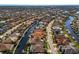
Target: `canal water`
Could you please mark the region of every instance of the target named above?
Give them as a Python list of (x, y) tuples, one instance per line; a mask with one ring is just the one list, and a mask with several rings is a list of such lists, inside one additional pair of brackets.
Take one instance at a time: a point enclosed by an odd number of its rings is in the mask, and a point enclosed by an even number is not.
[(37, 26), (38, 22), (39, 21), (37, 21), (33, 22), (33, 23), (29, 28), (24, 34), (17, 48), (15, 52), (17, 54), (23, 54), (23, 52), (22, 52), (29, 38), (29, 36), (36, 26)]
[[(33, 23), (24, 34), (24, 35), (21, 40), (16, 50), (16, 53), (19, 54), (23, 54), (23, 52), (22, 52), (29, 38), (29, 36), (34, 29), (38, 24), (39, 21), (37, 21), (33, 22)], [(66, 20), (65, 25), (68, 30), (70, 33), (69, 33), (73, 38), (74, 36), (75, 42), (76, 40), (79, 44), (79, 36), (78, 38), (77, 34), (75, 34), (70, 24), (71, 24), (71, 23), (74, 19), (74, 17), (70, 16), (68, 16), (70, 17)]]
[(71, 26), (71, 22), (75, 19), (74, 18), (73, 16), (68, 16), (70, 17), (66, 20), (65, 25), (68, 31), (72, 38), (73, 37), (75, 40), (76, 41), (79, 43), (79, 36), (77, 36), (77, 35), (73, 30)]

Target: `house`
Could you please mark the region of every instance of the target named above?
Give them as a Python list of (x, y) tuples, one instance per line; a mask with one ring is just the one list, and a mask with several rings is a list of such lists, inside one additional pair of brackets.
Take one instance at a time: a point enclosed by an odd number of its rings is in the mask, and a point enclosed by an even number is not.
[(0, 51), (8, 51), (13, 49), (14, 45), (15, 44), (8, 44), (0, 43)]
[(56, 37), (56, 41), (58, 45), (68, 45), (70, 41), (63, 35), (58, 35), (60, 36)]

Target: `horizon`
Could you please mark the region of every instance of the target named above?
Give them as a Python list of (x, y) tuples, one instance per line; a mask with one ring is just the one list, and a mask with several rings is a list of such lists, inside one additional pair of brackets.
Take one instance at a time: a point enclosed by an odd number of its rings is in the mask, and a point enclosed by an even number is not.
[(0, 6), (79, 6), (79, 5), (72, 5), (74, 4), (70, 5), (24, 5), (12, 4), (0, 4)]

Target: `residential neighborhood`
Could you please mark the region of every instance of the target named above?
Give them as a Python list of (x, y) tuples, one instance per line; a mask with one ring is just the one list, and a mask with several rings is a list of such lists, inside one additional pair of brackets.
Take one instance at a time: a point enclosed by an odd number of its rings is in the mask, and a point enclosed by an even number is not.
[(3, 54), (79, 54), (79, 15), (78, 11), (79, 13), (79, 8), (78, 8), (74, 6), (11, 6), (13, 7), (7, 6), (3, 6), (2, 8), (0, 5), (0, 53)]

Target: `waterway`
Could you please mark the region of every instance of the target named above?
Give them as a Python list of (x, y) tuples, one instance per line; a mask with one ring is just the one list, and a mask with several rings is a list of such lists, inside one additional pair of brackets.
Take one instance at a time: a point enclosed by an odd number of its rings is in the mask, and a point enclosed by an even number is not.
[(24, 34), (22, 38), (21, 39), (21, 40), (15, 52), (17, 54), (23, 54), (23, 49), (24, 49), (26, 44), (29, 39), (29, 36), (36, 26), (37, 26), (38, 22), (39, 21), (37, 21), (33, 22), (33, 23)]
[(73, 16), (69, 16), (65, 23), (65, 25), (69, 33), (73, 39), (79, 43), (79, 36), (77, 36), (77, 35), (73, 30), (71, 26), (71, 22), (75, 19), (74, 18)]
[[(38, 22), (39, 21), (37, 21), (33, 22), (33, 23), (24, 34), (16, 50), (16, 53), (19, 54), (23, 54), (23, 49), (24, 49), (26, 44), (29, 39), (29, 36), (36, 26), (37, 26)], [(71, 22), (75, 19), (74, 18), (73, 16), (69, 16), (65, 23), (65, 25), (67, 29), (68, 30), (70, 35), (73, 37), (74, 37), (75, 41), (77, 41), (79, 44), (79, 36), (77, 36), (76, 32), (75, 34), (71, 26)]]

